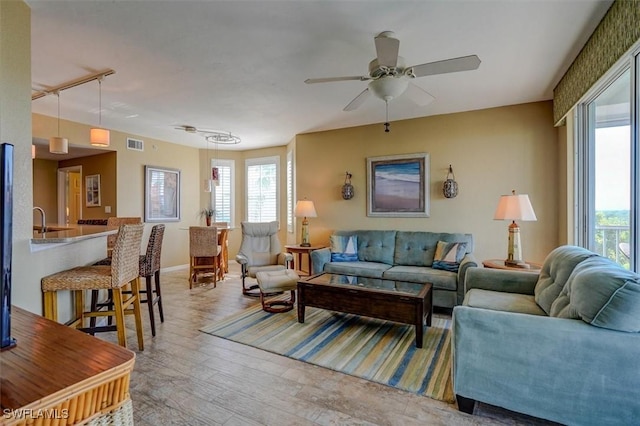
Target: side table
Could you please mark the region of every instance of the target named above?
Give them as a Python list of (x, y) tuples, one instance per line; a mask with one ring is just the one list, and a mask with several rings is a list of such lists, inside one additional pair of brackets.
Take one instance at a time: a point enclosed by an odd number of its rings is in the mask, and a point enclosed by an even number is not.
[(523, 268), (513, 267), (505, 265), (505, 261), (501, 259), (489, 259), (482, 262), (485, 268), (487, 268), (508, 270), (524, 272), (533, 272), (538, 273), (541, 269), (542, 265), (538, 263), (525, 261), (531, 267), (527, 268)]
[[(309, 246), (307, 247), (299, 245), (285, 245), (286, 252), (294, 254), (294, 269), (301, 275), (311, 275), (311, 264), (310, 253), (315, 250), (324, 248), (327, 246)], [(303, 268), (303, 255), (306, 255), (308, 268), (305, 271)]]

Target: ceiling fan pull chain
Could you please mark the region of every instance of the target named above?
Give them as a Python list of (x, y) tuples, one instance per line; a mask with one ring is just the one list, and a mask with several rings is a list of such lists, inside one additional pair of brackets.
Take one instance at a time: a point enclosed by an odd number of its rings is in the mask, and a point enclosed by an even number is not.
[(384, 124), (385, 129), (384, 131), (388, 133), (390, 131), (389, 127), (390, 125), (388, 117), (388, 102), (389, 101), (385, 100), (386, 112), (386, 121)]

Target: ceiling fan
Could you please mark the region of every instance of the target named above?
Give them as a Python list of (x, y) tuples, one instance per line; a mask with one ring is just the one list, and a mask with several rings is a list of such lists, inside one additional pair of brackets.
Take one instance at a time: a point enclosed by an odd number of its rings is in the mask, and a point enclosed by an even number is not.
[(194, 126), (188, 125), (179, 125), (173, 128), (178, 130), (182, 130), (188, 133), (197, 133), (202, 134), (207, 141), (219, 144), (227, 144), (231, 145), (240, 143), (241, 141), (240, 137), (232, 134), (231, 132), (209, 129), (202, 128), (198, 128)]
[(352, 111), (358, 108), (369, 97), (371, 92), (377, 97), (387, 102), (401, 95), (406, 91), (410, 91), (410, 96), (418, 105), (425, 106), (435, 98), (421, 88), (411, 83), (410, 80), (418, 77), (478, 69), (481, 62), (477, 55), (472, 55), (405, 67), (404, 58), (398, 55), (399, 49), (399, 41), (392, 31), (383, 31), (374, 38), (377, 55), (369, 64), (369, 76), (352, 76), (306, 79), (305, 83), (309, 84), (342, 81), (370, 81), (367, 87), (345, 107), (343, 111)]

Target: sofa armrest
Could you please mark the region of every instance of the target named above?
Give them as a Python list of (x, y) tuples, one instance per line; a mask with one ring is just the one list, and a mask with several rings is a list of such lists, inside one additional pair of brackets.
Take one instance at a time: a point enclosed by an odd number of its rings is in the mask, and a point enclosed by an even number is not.
[(538, 280), (539, 274), (533, 273), (506, 270), (483, 268), (473, 268), (467, 271), (464, 283), (465, 293), (474, 288), (503, 292), (533, 295), (535, 286)]
[(293, 259), (293, 254), (291, 253), (286, 252), (282, 252), (278, 254), (278, 256), (277, 260), (279, 265), (283, 265), (287, 267), (288, 268), (292, 265)]
[(467, 253), (463, 258), (461, 262), (458, 270), (457, 283), (457, 304), (459, 305), (463, 303), (465, 292), (465, 279), (467, 271), (470, 268), (478, 267), (478, 263), (475, 257), (472, 253)]
[(640, 369), (640, 333), (628, 333), (599, 328), (578, 320), (504, 312), (457, 305), (453, 311), (453, 328), (452, 343), (454, 392), (464, 397), (565, 424), (635, 424), (640, 414)]
[(325, 263), (330, 262), (331, 258), (331, 252), (329, 248), (324, 248), (320, 249), (311, 251), (310, 255), (311, 261), (311, 274), (317, 274), (323, 272)]

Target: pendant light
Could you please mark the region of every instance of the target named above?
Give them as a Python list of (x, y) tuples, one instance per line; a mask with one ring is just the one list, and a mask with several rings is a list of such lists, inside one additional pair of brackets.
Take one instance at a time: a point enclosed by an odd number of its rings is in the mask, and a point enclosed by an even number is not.
[(218, 166), (218, 143), (216, 139), (215, 144), (215, 165), (211, 170), (211, 181), (213, 186), (218, 187), (220, 184), (219, 170), (217, 166)]
[(108, 147), (110, 143), (110, 134), (109, 130), (101, 128), (101, 86), (104, 76), (98, 78), (99, 88), (99, 124), (98, 128), (91, 128), (90, 133), (90, 144), (94, 146), (103, 147)]
[[(208, 176), (203, 182), (203, 188), (204, 192), (208, 192), (208, 193), (212, 192), (212, 181), (210, 177)], [(211, 163), (209, 155), (209, 144), (208, 140), (205, 139), (206, 147), (206, 151), (207, 157), (206, 161), (207, 165), (207, 169), (211, 167)]]
[(50, 153), (59, 154), (68, 154), (68, 139), (60, 137), (60, 96), (59, 92), (56, 92), (57, 100), (58, 104), (57, 109), (57, 136), (49, 138), (49, 149)]

